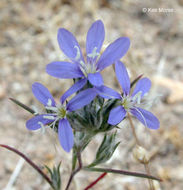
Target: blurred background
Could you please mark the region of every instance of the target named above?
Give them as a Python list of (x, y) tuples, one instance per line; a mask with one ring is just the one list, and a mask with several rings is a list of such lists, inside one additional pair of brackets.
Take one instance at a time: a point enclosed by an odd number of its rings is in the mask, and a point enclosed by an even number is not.
[[(8, 98), (12, 97), (30, 106), (36, 106), (41, 111), (41, 106), (34, 98), (31, 91), (31, 85), (36, 81), (40, 82), (47, 86), (58, 100), (62, 93), (72, 84), (72, 80), (62, 80), (56, 79), (46, 74), (45, 67), (49, 62), (66, 59), (57, 45), (57, 31), (60, 26), (66, 28), (74, 34), (85, 53), (85, 40), (88, 29), (95, 20), (100, 19), (104, 22), (106, 33), (103, 49), (110, 43), (121, 36), (128, 36), (131, 40), (131, 46), (128, 52), (122, 60), (127, 65), (131, 80), (141, 74), (151, 79), (153, 84), (149, 98), (155, 102), (150, 109), (159, 119), (161, 123), (160, 129), (156, 131), (148, 130), (138, 122), (135, 122), (137, 134), (141, 142), (150, 153), (152, 157), (150, 167), (153, 175), (160, 177), (164, 180), (161, 184), (157, 185), (156, 190), (183, 190), (183, 128), (182, 124), (183, 114), (183, 24), (183, 0), (178, 0), (105, 0), (38, 0), (0, 0), (0, 106), (1, 110), (0, 119), (0, 142), (14, 147), (23, 152), (41, 167), (45, 164), (52, 166), (62, 161), (61, 169), (64, 187), (69, 176), (71, 155), (64, 152), (56, 141), (57, 137), (48, 129), (44, 135), (40, 132), (31, 132), (26, 129), (25, 122), (32, 116), (11, 102)], [(43, 180), (28, 164), (23, 162), (16, 154), (0, 148), (0, 189), (29, 190), (46, 190), (50, 188)], [(144, 172), (144, 167), (135, 161), (132, 155), (132, 149), (134, 145), (134, 141), (128, 121), (119, 129), (118, 138), (121, 142), (112, 159), (104, 166), (140, 172)], [(148, 189), (147, 180), (126, 176), (109, 174), (99, 183), (92, 190), (137, 190)], [(82, 190), (100, 174), (82, 172), (74, 179), (71, 190)], [(94, 152), (99, 144), (102, 136), (97, 135), (83, 154), (83, 160), (85, 164), (90, 163), (94, 157)], [(105, 83), (112, 88), (119, 89), (112, 67), (104, 70), (103, 75)], [(21, 168), (14, 181), (11, 176), (17, 166)], [(168, 9), (168, 12), (153, 11), (152, 8), (161, 8)]]

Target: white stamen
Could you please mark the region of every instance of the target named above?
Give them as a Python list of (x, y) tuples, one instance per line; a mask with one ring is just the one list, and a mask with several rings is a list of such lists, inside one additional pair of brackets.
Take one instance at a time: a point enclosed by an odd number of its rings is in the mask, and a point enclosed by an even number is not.
[(45, 106), (46, 109), (49, 110), (56, 112), (57, 112), (57, 108), (55, 107)]
[(146, 119), (145, 118), (141, 112), (140, 113), (140, 109), (139, 111), (138, 109), (134, 107), (134, 108), (141, 116), (144, 121), (146, 128), (147, 126)]
[(49, 125), (47, 126), (51, 128), (53, 126), (54, 131), (55, 129), (56, 122), (60, 119), (58, 118), (56, 119), (54, 119), (56, 120)]
[(99, 56), (101, 54), (96, 51), (97, 49), (97, 47), (93, 47), (95, 48), (92, 50), (92, 53), (87, 54), (88, 57), (94, 59), (94, 58)]
[(54, 116), (46, 115), (42, 117), (49, 120), (55, 120), (55, 117)]
[(75, 45), (74, 47), (77, 51), (76, 57), (74, 58), (77, 62), (81, 57), (81, 55), (79, 47)]
[(81, 59), (80, 62), (79, 62), (82, 67), (84, 68), (85, 66), (85, 64)]
[(45, 132), (45, 127), (43, 123), (39, 121), (38, 123), (41, 127), (41, 133), (44, 134)]
[(52, 105), (52, 101), (49, 97), (47, 104), (47, 106), (51, 106)]
[[(80, 65), (80, 69), (83, 73), (85, 77), (87, 77), (89, 73), (95, 73), (97, 72), (96, 65), (96, 59), (95, 61), (91, 61), (91, 63), (89, 60), (89, 64), (87, 61), (86, 65), (81, 59), (79, 62)], [(97, 47), (95, 47), (92, 52), (93, 53), (88, 54), (87, 56), (90, 58), (94, 59), (94, 58), (99, 56), (100, 55), (97, 51), (96, 53)], [(81, 57), (79, 47), (75, 46), (75, 47), (77, 50), (77, 54), (75, 59), (78, 61), (80, 58)]]
[(86, 78), (88, 74), (91, 73), (96, 73), (97, 72), (96, 67), (97, 66), (93, 63), (86, 63), (86, 64), (82, 61), (80, 61), (80, 68), (81, 70), (85, 76)]
[(137, 104), (140, 104), (141, 99), (142, 91), (139, 91), (132, 99), (133, 101), (137, 101)]
[(80, 68), (83, 73), (85, 76), (86, 78), (87, 76), (87, 72), (86, 65), (81, 59), (80, 64)]

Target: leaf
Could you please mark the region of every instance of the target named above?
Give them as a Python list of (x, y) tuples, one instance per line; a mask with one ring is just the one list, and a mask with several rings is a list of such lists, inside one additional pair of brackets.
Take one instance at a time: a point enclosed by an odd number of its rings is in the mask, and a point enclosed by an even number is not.
[(54, 190), (60, 190), (61, 188), (61, 176), (60, 171), (61, 161), (57, 167), (54, 166), (51, 170), (48, 166), (45, 165), (45, 167), (48, 171), (50, 175), (52, 183), (53, 183)]
[(131, 88), (142, 78), (143, 74), (140, 75), (131, 82), (130, 86)]
[(104, 163), (109, 160), (112, 156), (117, 147), (120, 143), (121, 142), (116, 143), (116, 132), (110, 135), (108, 134), (105, 134), (102, 142), (96, 154), (96, 158), (95, 159), (88, 167), (93, 167), (99, 164)]
[(19, 101), (13, 98), (8, 98), (13, 102), (27, 111), (33, 114), (37, 113), (32, 109)]

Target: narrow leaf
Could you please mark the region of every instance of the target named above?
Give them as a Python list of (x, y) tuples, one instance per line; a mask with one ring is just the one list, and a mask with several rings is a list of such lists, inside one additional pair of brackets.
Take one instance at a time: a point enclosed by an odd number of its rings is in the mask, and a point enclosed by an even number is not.
[(143, 74), (140, 75), (131, 82), (130, 86), (131, 88), (142, 78)]
[(13, 102), (27, 111), (33, 114), (35, 114), (35, 111), (29, 107), (17, 100), (13, 98), (8, 98)]

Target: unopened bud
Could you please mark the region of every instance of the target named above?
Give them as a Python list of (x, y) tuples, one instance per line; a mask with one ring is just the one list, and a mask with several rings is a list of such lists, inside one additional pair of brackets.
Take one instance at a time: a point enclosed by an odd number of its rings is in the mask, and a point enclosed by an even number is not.
[(133, 155), (135, 159), (139, 162), (144, 164), (149, 162), (149, 158), (150, 160), (148, 153), (145, 148), (141, 147), (143, 146), (138, 146), (137, 144), (133, 150)]

